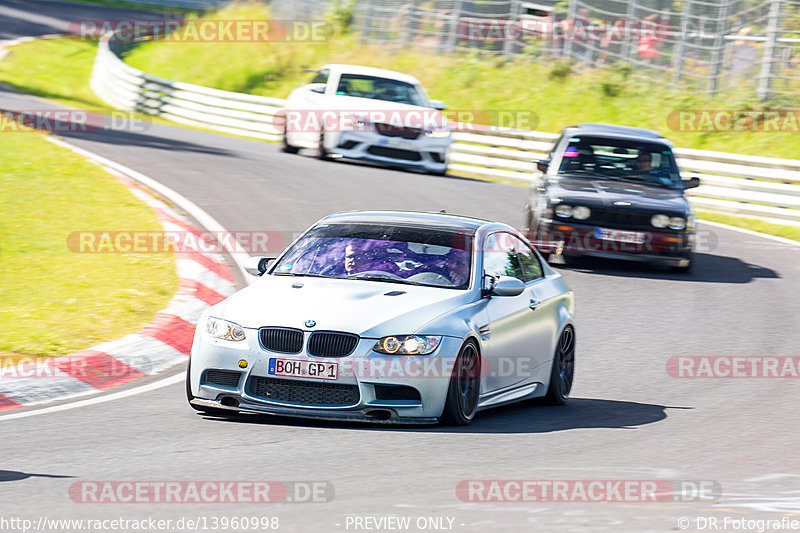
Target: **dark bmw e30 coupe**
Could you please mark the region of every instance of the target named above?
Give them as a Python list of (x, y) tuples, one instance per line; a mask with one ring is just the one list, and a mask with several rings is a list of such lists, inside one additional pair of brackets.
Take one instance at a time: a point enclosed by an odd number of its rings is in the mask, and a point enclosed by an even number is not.
[(699, 186), (699, 178), (682, 179), (672, 149), (672, 144), (657, 131), (623, 126), (584, 123), (564, 129), (547, 160), (539, 161), (537, 165), (542, 174), (534, 180), (526, 206), (527, 226), (531, 239), (541, 243), (563, 242), (563, 254), (568, 261), (571, 257), (587, 255), (619, 259), (657, 262), (687, 273), (692, 266), (695, 237), (695, 220), (684, 194), (685, 189)]

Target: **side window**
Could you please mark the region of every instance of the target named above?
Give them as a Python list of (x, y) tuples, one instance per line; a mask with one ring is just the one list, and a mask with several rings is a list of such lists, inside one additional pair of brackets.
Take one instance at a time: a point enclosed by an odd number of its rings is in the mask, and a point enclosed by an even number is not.
[(485, 241), (483, 253), (483, 260), (484, 274), (495, 277), (500, 276), (509, 276), (524, 280), (522, 271), (516, 251), (520, 243), (516, 237), (508, 233), (503, 232), (499, 232), (490, 235)]
[(524, 243), (520, 242), (518, 253), (521, 268), (524, 276), (523, 280), (527, 282), (543, 277), (543, 270), (538, 257), (532, 249)]
[(327, 69), (323, 69), (325, 70), (322, 70), (318, 73), (316, 75), (311, 82), (312, 83), (321, 83), (326, 84), (328, 80), (329, 72)]

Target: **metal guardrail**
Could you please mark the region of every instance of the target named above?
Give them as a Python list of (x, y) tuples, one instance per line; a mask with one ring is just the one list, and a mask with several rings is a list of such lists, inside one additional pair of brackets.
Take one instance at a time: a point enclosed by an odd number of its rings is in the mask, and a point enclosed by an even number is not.
[[(90, 84), (95, 93), (115, 108), (161, 116), (175, 122), (242, 136), (272, 141), (280, 141), (283, 125), (280, 113), (285, 101), (281, 99), (226, 91), (155, 77), (125, 64), (118, 56), (119, 44), (104, 38), (99, 45)], [(714, 211), (790, 221), (800, 224), (800, 160), (771, 158), (692, 149), (676, 148), (675, 152), (682, 172), (700, 177), (703, 185), (688, 192), (695, 207)], [(530, 184), (536, 176), (535, 159), (545, 159), (559, 135), (552, 133), (491, 127), (468, 124), (457, 124), (448, 169), (459, 173)]]

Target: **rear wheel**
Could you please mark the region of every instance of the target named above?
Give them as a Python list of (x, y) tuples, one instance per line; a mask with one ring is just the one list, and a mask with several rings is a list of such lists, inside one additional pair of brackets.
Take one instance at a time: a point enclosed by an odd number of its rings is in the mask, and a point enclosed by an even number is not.
[(468, 425), (474, 417), (477, 410), (480, 387), (480, 359), (477, 347), (474, 340), (468, 340), (462, 347), (456, 360), (449, 384), (446, 403), (442, 415), (442, 422), (448, 425)]
[(555, 405), (561, 405), (565, 403), (570, 393), (574, 377), (575, 351), (575, 334), (572, 326), (567, 326), (562, 333), (555, 351), (548, 390), (544, 398), (546, 402)]
[(208, 407), (196, 405), (190, 402), (195, 398), (192, 393), (190, 380), (191, 378), (191, 359), (187, 365), (185, 384), (186, 396), (190, 406), (194, 409), (212, 416), (226, 417), (237, 414), (237, 412), (230, 410), (219, 408)]

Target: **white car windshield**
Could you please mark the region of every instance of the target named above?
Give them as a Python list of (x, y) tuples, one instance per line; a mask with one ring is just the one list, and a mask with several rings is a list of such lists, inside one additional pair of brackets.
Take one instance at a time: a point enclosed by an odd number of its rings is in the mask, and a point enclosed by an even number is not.
[(337, 95), (381, 100), (417, 106), (426, 106), (425, 99), (418, 89), (414, 84), (392, 79), (365, 75), (347, 74), (342, 74), (336, 90)]
[(470, 280), (472, 236), (464, 232), (425, 228), (388, 226), (365, 224), (327, 224), (315, 227), (294, 244), (276, 265), (272, 273), (278, 275), (309, 276), (348, 279), (362, 279), (416, 285), (463, 289), (467, 288)]

